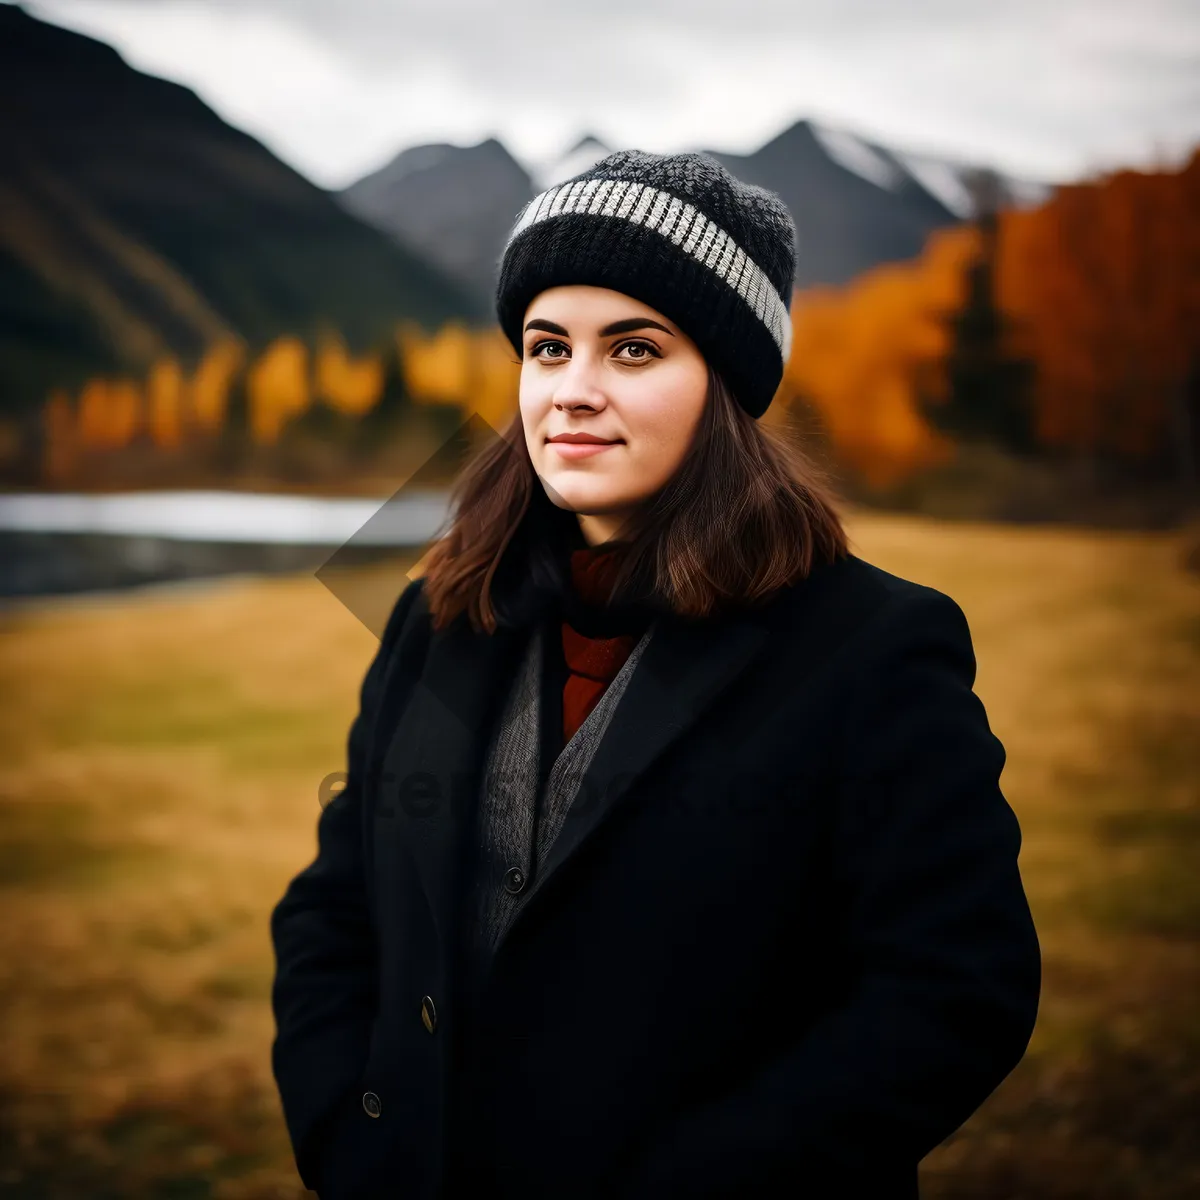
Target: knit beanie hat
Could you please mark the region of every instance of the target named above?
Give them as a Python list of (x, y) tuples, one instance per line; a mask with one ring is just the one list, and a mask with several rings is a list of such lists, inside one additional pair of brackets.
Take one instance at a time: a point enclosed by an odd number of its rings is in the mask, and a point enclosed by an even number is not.
[(721, 375), (742, 407), (755, 419), (765, 412), (778, 386), (790, 352), (792, 329), (789, 312), (795, 271), (795, 227), (788, 208), (774, 192), (740, 181), (714, 159), (701, 153), (657, 154), (625, 149), (609, 155), (584, 172), (537, 195), (519, 214), (500, 260), (496, 299), (500, 325), (520, 358), (523, 352), (522, 322), (529, 303), (543, 290), (559, 285), (584, 284), (614, 289), (637, 299), (667, 316), (696, 343), (706, 360)]

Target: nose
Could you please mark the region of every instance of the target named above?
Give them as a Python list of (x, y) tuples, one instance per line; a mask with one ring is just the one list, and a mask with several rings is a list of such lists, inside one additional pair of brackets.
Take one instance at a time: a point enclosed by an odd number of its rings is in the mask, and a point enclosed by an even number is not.
[(606, 397), (597, 380), (597, 368), (584, 356), (576, 356), (561, 370), (553, 396), (554, 407), (567, 412), (580, 408), (602, 409), (606, 403)]

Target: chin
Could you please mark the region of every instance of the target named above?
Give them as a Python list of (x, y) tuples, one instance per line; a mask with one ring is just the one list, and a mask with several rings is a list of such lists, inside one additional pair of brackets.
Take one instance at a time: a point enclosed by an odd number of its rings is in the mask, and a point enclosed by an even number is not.
[(588, 481), (576, 479), (551, 479), (542, 481), (548, 497), (558, 507), (583, 515), (602, 515), (627, 509), (635, 502), (625, 495), (603, 485), (602, 481), (596, 480)]

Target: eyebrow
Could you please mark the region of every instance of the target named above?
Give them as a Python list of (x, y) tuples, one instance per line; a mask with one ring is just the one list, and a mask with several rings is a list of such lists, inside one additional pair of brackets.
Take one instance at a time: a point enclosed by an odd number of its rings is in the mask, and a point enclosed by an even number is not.
[[(646, 317), (633, 317), (610, 323), (599, 331), (601, 338), (645, 328), (654, 328), (662, 331), (671, 336), (675, 336), (670, 329), (658, 322)], [(536, 329), (569, 337), (568, 329), (554, 322), (543, 319), (533, 319), (525, 327), (525, 332)]]

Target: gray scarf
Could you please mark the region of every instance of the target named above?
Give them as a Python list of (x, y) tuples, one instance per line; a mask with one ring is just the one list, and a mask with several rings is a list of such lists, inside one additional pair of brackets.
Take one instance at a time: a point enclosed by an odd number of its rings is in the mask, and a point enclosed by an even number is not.
[[(475, 832), (478, 870), (465, 933), (476, 969), (487, 959), (535, 883), (537, 871), (558, 834), (621, 697), (656, 626), (651, 623), (597, 703), (552, 764), (542, 797), (537, 796), (540, 771), (541, 694), (544, 626), (537, 626), (532, 634), (488, 750)], [(525, 874), (524, 886), (515, 893), (505, 887), (506, 872), (515, 866)]]

